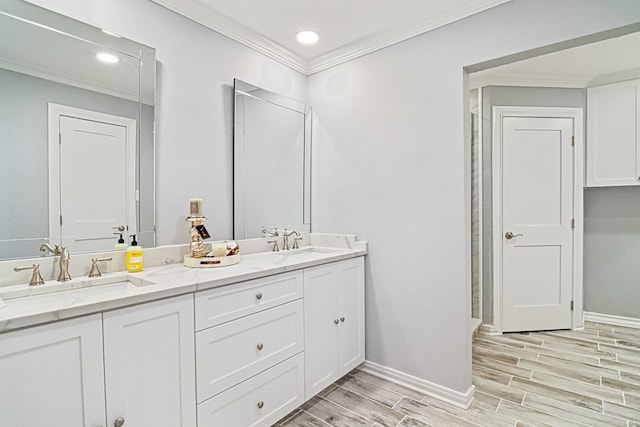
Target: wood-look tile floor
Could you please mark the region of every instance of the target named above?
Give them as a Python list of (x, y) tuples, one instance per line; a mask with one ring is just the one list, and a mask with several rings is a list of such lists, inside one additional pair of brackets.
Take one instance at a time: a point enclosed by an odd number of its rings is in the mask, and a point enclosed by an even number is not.
[(533, 426), (567, 426), (640, 427), (640, 330), (595, 323), (587, 323), (584, 331), (560, 331), (505, 334), (501, 336), (478, 335), (473, 344), (473, 382), (476, 386), (475, 399), (469, 410), (461, 409), (356, 369), (277, 423), (277, 427), (340, 427), (363, 426), (367, 427), (484, 426), (526, 427)]

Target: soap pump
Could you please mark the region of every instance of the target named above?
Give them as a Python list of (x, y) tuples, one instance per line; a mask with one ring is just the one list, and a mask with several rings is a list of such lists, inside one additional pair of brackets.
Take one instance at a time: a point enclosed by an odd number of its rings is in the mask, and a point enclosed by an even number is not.
[(132, 237), (131, 246), (128, 247), (126, 251), (126, 268), (128, 272), (137, 272), (142, 270), (143, 266), (143, 249), (139, 246), (136, 240), (136, 235), (129, 236)]
[(114, 235), (119, 235), (119, 238), (117, 242), (114, 246), (114, 249), (119, 250), (128, 248), (128, 246), (124, 240), (123, 237), (122, 233), (114, 233)]

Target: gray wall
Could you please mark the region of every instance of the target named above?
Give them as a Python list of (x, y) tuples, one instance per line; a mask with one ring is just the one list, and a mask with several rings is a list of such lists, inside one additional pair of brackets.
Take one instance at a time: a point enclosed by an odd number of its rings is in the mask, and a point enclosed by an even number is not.
[(313, 75), (309, 77), (309, 102), (318, 118), (314, 123), (313, 192), (312, 217), (315, 231), (356, 233), (371, 244), (366, 276), (366, 359), (464, 393), (471, 386), (470, 291), (470, 129), (464, 67), (615, 27), (640, 21), (640, 2), (633, 0), (514, 0), (482, 13)]
[(493, 134), (492, 121), (492, 107), (497, 106), (555, 107), (570, 107), (585, 108), (586, 104), (584, 89), (524, 87), (488, 86), (482, 89), (483, 127), (483, 136), (482, 140), (483, 150), (483, 198), (482, 202), (483, 210), (483, 240), (482, 245), (483, 257), (482, 299), (483, 323), (493, 324), (493, 284), (492, 265), (493, 261), (492, 234), (492, 138)]
[(636, 318), (640, 318), (640, 187), (610, 187), (606, 188), (585, 188), (584, 247), (584, 311)]
[[(141, 126), (141, 155), (144, 166), (141, 170), (141, 206), (140, 229), (148, 233), (143, 233), (141, 243), (153, 242), (152, 234), (154, 223), (153, 200), (153, 107), (144, 105), (142, 119), (139, 118), (139, 108), (136, 102), (6, 70), (0, 68), (0, 87), (2, 91), (2, 101), (0, 105), (0, 143), (2, 147), (0, 162), (0, 200), (9, 201), (0, 212), (0, 259), (42, 255), (38, 249), (43, 240), (49, 238), (48, 151), (48, 102), (132, 118)], [(19, 240), (9, 242), (10, 238)]]
[(94, 0), (90, 1), (36, 0), (54, 9), (157, 48), (159, 68), (158, 127), (158, 236), (160, 244), (187, 241), (184, 220), (188, 197), (201, 196), (207, 200), (208, 229), (219, 238), (231, 237), (232, 81), (235, 77), (295, 99), (306, 100), (306, 89), (317, 119), (314, 131), (312, 213), (314, 232), (356, 233), (371, 243), (366, 275), (367, 359), (457, 391), (466, 392), (471, 385), (469, 200), (470, 134), (466, 83), (462, 68), (496, 58), (640, 21), (640, 2), (633, 0), (517, 0), (316, 74), (308, 78), (226, 38), (144, 0)]

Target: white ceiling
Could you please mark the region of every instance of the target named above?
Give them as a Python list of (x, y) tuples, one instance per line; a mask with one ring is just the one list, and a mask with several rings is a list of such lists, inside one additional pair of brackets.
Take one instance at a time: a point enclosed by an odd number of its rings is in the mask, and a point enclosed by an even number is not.
[[(310, 74), (409, 38), (509, 1), (503, 0), (269, 0), (151, 0), (257, 50), (306, 74)], [(302, 46), (295, 41), (295, 33), (303, 29), (312, 29), (320, 33), (320, 41), (314, 46)]]
[(640, 78), (640, 56), (637, 51), (640, 44), (640, 33), (630, 34), (568, 49), (504, 65), (475, 73), (470, 76), (470, 87), (474, 88), (489, 85), (507, 85), (585, 87), (629, 79)]

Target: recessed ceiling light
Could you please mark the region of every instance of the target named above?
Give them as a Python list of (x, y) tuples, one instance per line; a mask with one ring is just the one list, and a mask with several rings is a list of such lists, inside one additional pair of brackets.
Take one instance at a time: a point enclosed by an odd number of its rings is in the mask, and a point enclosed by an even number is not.
[(313, 44), (317, 42), (319, 38), (319, 34), (317, 32), (310, 30), (304, 30), (297, 33), (296, 34), (296, 39), (297, 39), (299, 43), (306, 44)]
[(118, 57), (114, 55), (109, 53), (101, 52), (96, 55), (97, 58), (102, 61), (108, 63), (116, 63), (120, 60), (119, 59)]

